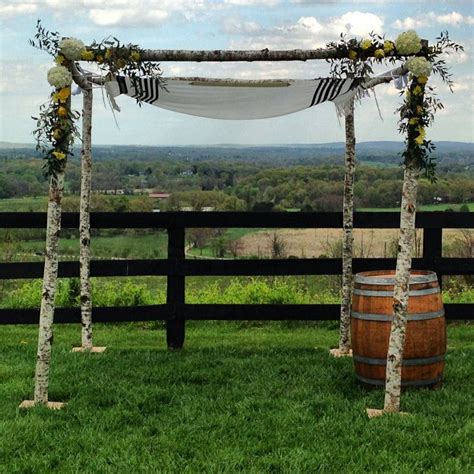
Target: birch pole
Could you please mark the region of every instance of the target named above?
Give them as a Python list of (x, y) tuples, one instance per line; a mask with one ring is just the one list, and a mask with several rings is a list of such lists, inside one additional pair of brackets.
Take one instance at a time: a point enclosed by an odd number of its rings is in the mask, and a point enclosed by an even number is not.
[(415, 228), (416, 202), (419, 171), (410, 165), (406, 165), (404, 175), (401, 209), (400, 234), (395, 279), (393, 308), (394, 312), (387, 355), (386, 378), (384, 412), (400, 412), (401, 378), (402, 364), (406, 335), (408, 301), (409, 297), (409, 284), (413, 250), (415, 241)]
[(345, 156), (345, 171), (344, 184), (343, 207), (343, 230), (344, 234), (343, 238), (342, 257), (342, 299), (340, 313), (340, 330), (338, 355), (350, 355), (351, 344), (350, 337), (350, 323), (353, 279), (352, 270), (353, 244), (353, 212), (354, 204), (353, 199), (354, 191), (353, 187), (354, 183), (355, 167), (355, 146), (356, 142), (354, 124), (354, 99), (351, 100), (349, 111), (345, 117), (345, 131), (346, 135)]
[(92, 307), (90, 273), (90, 258), (91, 254), (90, 245), (90, 209), (91, 187), (91, 169), (92, 165), (91, 150), (92, 116), (93, 93), (91, 85), (83, 89), (83, 114), (82, 139), (83, 143), (81, 155), (81, 184), (80, 207), (80, 294), (81, 316), (81, 336), (82, 348), (86, 350), (92, 349), (93, 345), (92, 322)]
[(50, 365), (53, 336), (52, 328), (53, 324), (58, 271), (58, 253), (61, 222), (61, 202), (64, 186), (64, 169), (50, 178), (47, 217), (47, 224), (45, 258), (39, 329), (36, 370), (35, 379), (34, 404), (48, 404), (48, 398), (49, 372)]

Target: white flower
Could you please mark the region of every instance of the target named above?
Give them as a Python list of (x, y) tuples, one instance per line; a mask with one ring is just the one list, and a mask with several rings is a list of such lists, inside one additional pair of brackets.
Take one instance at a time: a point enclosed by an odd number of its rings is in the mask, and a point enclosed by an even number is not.
[(50, 85), (58, 89), (60, 89), (69, 86), (72, 82), (72, 76), (70, 72), (66, 67), (62, 66), (55, 66), (48, 70), (47, 79)]
[(406, 65), (408, 70), (416, 77), (423, 76), (429, 76), (432, 71), (432, 66), (430, 62), (426, 58), (422, 57), (413, 57), (406, 61)]
[(62, 54), (68, 59), (73, 61), (81, 59), (81, 55), (85, 48), (84, 43), (80, 40), (72, 38), (67, 38), (59, 41), (59, 47)]
[(399, 35), (395, 41), (395, 45), (398, 53), (403, 55), (416, 54), (422, 49), (421, 40), (417, 34), (414, 30), (409, 30), (411, 31), (404, 32)]

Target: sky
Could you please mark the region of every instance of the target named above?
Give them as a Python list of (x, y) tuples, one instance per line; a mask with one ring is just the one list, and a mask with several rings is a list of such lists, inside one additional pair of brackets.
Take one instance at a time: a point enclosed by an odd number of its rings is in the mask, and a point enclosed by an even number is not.
[[(49, 55), (30, 46), (27, 40), (34, 37), (36, 20), (41, 19), (45, 27), (64, 36), (82, 39), (86, 44), (110, 36), (151, 49), (305, 49), (323, 47), (330, 41), (336, 41), (342, 33), (362, 40), (372, 31), (385, 34), (388, 39), (394, 39), (403, 31), (414, 28), (421, 37), (433, 43), (441, 31), (449, 31), (450, 38), (464, 46), (465, 52), (445, 58), (455, 79), (454, 94), (436, 77), (432, 81), (445, 108), (439, 112), (427, 139), (474, 142), (473, 99), (474, 66), (473, 57), (474, 10), (472, 1), (392, 1), (226, 0), (0, 0), (0, 142), (33, 143), (34, 117), (51, 92), (45, 75), (54, 62)], [(246, 121), (222, 121), (188, 116), (145, 105), (139, 109), (134, 99), (123, 96), (117, 99), (122, 111), (113, 115), (101, 90), (94, 91), (93, 144), (164, 145), (263, 144), (322, 143), (344, 141), (344, 129), (336, 115), (334, 105), (329, 103), (287, 116), (269, 119)], [(197, 76), (231, 78), (313, 78), (328, 75), (328, 65), (322, 61), (303, 62), (209, 63), (161, 63), (164, 76)], [(357, 141), (403, 140), (398, 131), (396, 109), (401, 100), (393, 85), (377, 86), (376, 94), (357, 105), (355, 119)], [(73, 98), (73, 109), (81, 110), (82, 102), (80, 95)]]

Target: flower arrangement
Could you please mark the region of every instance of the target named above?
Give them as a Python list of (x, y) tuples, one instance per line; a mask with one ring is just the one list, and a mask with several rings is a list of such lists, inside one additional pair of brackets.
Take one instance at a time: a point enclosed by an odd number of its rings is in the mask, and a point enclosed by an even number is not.
[(71, 38), (65, 38), (59, 42), (58, 46), (61, 53), (67, 60), (73, 61), (81, 59), (82, 53), (86, 50), (83, 42), (77, 39)]
[(422, 41), (416, 32), (412, 30), (401, 33), (394, 41), (388, 40), (384, 37), (373, 33), (369, 37), (359, 41), (355, 39), (346, 40), (343, 34), (338, 42), (327, 44), (339, 53), (337, 59), (330, 59), (332, 75), (336, 77), (367, 77), (373, 73), (373, 65), (379, 63), (395, 64), (406, 56), (412, 56), (404, 63), (410, 75), (409, 85), (404, 94), (404, 102), (399, 108), (400, 115), (399, 130), (406, 136), (405, 164), (411, 163), (417, 168), (425, 171), (426, 176), (434, 180), (434, 163), (430, 157), (430, 152), (435, 148), (431, 141), (426, 139), (426, 129), (434, 119), (435, 112), (444, 107), (434, 95), (434, 88), (428, 85), (428, 79), (432, 73), (437, 73), (452, 91), (452, 80), (445, 63), (440, 54), (447, 50), (462, 51), (463, 47), (450, 40), (447, 33), (442, 33), (435, 44), (429, 48)]
[(426, 58), (422, 57), (413, 57), (406, 61), (406, 68), (415, 76), (418, 77), (422, 76), (427, 77), (431, 74), (432, 70), (432, 66), (430, 62)]
[(414, 30), (410, 30), (402, 33), (396, 38), (395, 45), (397, 53), (401, 55), (410, 55), (419, 53), (422, 49), (422, 45), (421, 40), (418, 35)]
[(47, 74), (48, 83), (57, 89), (61, 89), (70, 86), (72, 83), (72, 75), (69, 70), (65, 67), (61, 65), (50, 68)]
[(51, 32), (45, 29), (38, 20), (36, 38), (30, 41), (31, 45), (52, 55), (56, 65), (48, 70), (47, 79), (50, 85), (54, 88), (47, 103), (42, 105), (38, 117), (34, 117), (37, 126), (33, 133), (36, 139), (38, 151), (42, 152), (45, 160), (45, 175), (54, 176), (65, 168), (68, 156), (72, 154), (72, 148), (75, 138), (79, 138), (76, 122), (80, 114), (71, 110), (71, 85), (73, 80), (72, 67), (75, 61), (82, 60), (96, 62), (105, 75), (121, 73), (133, 77), (137, 75), (146, 75), (161, 76), (161, 70), (159, 65), (142, 61), (142, 52), (138, 46), (130, 44), (124, 45), (115, 38), (93, 43), (87, 47), (81, 40), (73, 38), (61, 38), (58, 32)]

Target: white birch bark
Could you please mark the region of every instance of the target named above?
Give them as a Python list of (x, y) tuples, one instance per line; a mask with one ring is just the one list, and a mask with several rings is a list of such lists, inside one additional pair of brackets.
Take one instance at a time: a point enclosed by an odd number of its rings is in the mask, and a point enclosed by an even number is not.
[(345, 171), (344, 184), (343, 207), (343, 232), (342, 265), (342, 299), (340, 313), (340, 323), (339, 350), (341, 354), (349, 354), (351, 346), (350, 335), (350, 324), (353, 280), (352, 269), (353, 245), (353, 211), (354, 205), (353, 200), (354, 188), (353, 190), (355, 169), (355, 146), (356, 142), (355, 138), (354, 119), (354, 100), (352, 100), (350, 105), (349, 112), (345, 118), (346, 145), (345, 148)]
[(413, 251), (415, 240), (415, 227), (416, 201), (419, 171), (410, 165), (405, 167), (404, 173), (399, 242), (395, 280), (393, 308), (394, 312), (387, 356), (384, 412), (400, 412), (401, 378), (402, 363), (406, 332), (406, 322), (409, 292), (409, 283)]
[(47, 217), (47, 228), (44, 273), (40, 314), (37, 359), (35, 377), (35, 385), (34, 400), (35, 404), (46, 404), (48, 400), (49, 373), (53, 335), (52, 329), (54, 316), (58, 269), (58, 252), (61, 221), (61, 202), (64, 185), (64, 171), (57, 172), (57, 177), (51, 177), (50, 182)]
[(92, 109), (93, 95), (92, 88), (83, 89), (83, 116), (82, 133), (81, 172), (80, 220), (80, 294), (81, 316), (82, 329), (81, 333), (82, 347), (85, 349), (91, 349), (93, 345), (92, 332), (92, 307), (90, 273), (90, 208), (91, 186), (91, 169), (92, 165), (91, 148), (92, 118)]

